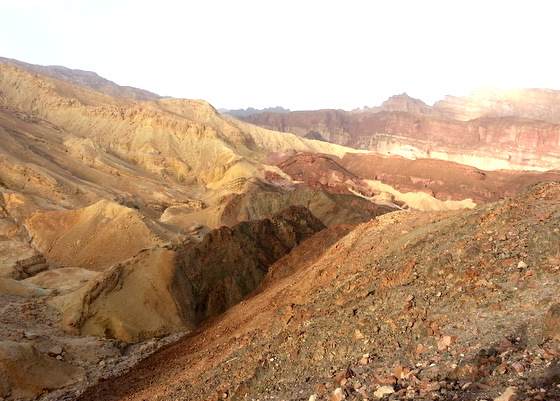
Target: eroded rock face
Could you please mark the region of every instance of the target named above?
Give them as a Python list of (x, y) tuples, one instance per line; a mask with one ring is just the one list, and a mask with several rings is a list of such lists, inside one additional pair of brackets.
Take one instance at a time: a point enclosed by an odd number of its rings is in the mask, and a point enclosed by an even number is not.
[[(485, 169), (551, 169), (556, 167), (560, 156), (560, 129), (557, 116), (559, 94), (554, 91), (527, 90), (518, 92), (514, 100), (497, 101), (491, 97), (453, 98), (437, 104), (432, 108), (405, 95), (392, 97), (380, 107), (361, 111), (346, 112), (341, 110), (328, 110), (293, 112), (284, 114), (266, 113), (245, 117), (244, 120), (266, 128), (324, 140), (362, 150), (369, 150), (415, 158), (419, 157), (440, 159), (458, 162)], [(516, 106), (506, 106), (510, 101)]]
[[(164, 399), (258, 398), (267, 393), (285, 400), (330, 399), (337, 387), (348, 391), (348, 398), (373, 398), (380, 388), (394, 389), (400, 399), (471, 399), (474, 394), (480, 398), (495, 399), (513, 386), (544, 399), (557, 399), (560, 395), (553, 366), (560, 359), (557, 341), (543, 341), (541, 332), (549, 309), (548, 325), (558, 325), (556, 297), (558, 291), (560, 200), (560, 183), (543, 183), (507, 200), (458, 212), (429, 212), (403, 211), (384, 215), (356, 228), (318, 256), (306, 252), (311, 262), (297, 258), (284, 265), (276, 265), (278, 279), (263, 284), (263, 291), (239, 304), (192, 335), (163, 350), (141, 366), (114, 380), (89, 389), (79, 400), (147, 398), (159, 395)], [(146, 382), (155, 384), (147, 389)]]
[(289, 253), (296, 246), (326, 227), (303, 206), (292, 206), (281, 213), (269, 219), (243, 222), (231, 227), (224, 227), (211, 231), (200, 244), (179, 249), (177, 260), (180, 267), (192, 285), (194, 298), (194, 311), (197, 321), (220, 313), (240, 301), (257, 287), (267, 272), (270, 265)]
[[(96, 276), (87, 276), (89, 281), (77, 290), (56, 298), (51, 302), (61, 313), (62, 328), (67, 332), (78, 335), (92, 335), (117, 339), (129, 343), (133, 343), (171, 333), (190, 331), (205, 319), (218, 314), (239, 302), (259, 285), (270, 265), (287, 254), (295, 247), (326, 227), (304, 207), (292, 207), (269, 219), (239, 223), (231, 228), (225, 227), (211, 231), (200, 244), (184, 244), (175, 250), (157, 247), (142, 251), (127, 261), (114, 265)], [(42, 278), (47, 279), (48, 271), (33, 280), (42, 283)]]
[(360, 197), (349, 193), (342, 186), (334, 188), (335, 193), (329, 193), (330, 188), (319, 187), (311, 188), (303, 185), (286, 191), (278, 190), (270, 190), (247, 191), (241, 194), (232, 195), (226, 200), (221, 213), (220, 220), (221, 225), (231, 226), (241, 221), (267, 218), (292, 205), (307, 207), (324, 225), (329, 226), (340, 224), (359, 224), (370, 220), (376, 216), (396, 210), (396, 207), (378, 205)]
[(38, 351), (33, 344), (9, 341), (0, 341), (0, 396), (8, 400), (15, 400), (39, 396), (46, 391), (51, 391), (71, 384), (76, 381), (82, 373), (82, 369), (56, 359)]
[(141, 252), (129, 261), (113, 266), (75, 292), (56, 298), (53, 303), (61, 312), (62, 326), (65, 331), (78, 335), (91, 335), (112, 338), (131, 343), (175, 332), (187, 331), (194, 328), (194, 319), (190, 310), (193, 299), (188, 282), (177, 275), (174, 252), (163, 248), (154, 248)]

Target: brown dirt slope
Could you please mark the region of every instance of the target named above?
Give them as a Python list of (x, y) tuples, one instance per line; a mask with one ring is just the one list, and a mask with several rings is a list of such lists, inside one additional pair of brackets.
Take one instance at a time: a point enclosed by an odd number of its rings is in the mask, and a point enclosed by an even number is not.
[(558, 299), (557, 289), (560, 282), (560, 182), (547, 182), (531, 188), (515, 197), (467, 211), (441, 212), (402, 211), (384, 215), (358, 227), (325, 252), (315, 263), (279, 281), (205, 325), (180, 341), (143, 362), (124, 376), (87, 390), (79, 400), (132, 400), (151, 399), (170, 400), (265, 399), (288, 400), (374, 399), (374, 393), (383, 391), (396, 392), (392, 399), (439, 400), (465, 400), (494, 399), (503, 394), (517, 393), (517, 400), (560, 400), (557, 384), (560, 343), (549, 340), (552, 332), (543, 330), (546, 313)]

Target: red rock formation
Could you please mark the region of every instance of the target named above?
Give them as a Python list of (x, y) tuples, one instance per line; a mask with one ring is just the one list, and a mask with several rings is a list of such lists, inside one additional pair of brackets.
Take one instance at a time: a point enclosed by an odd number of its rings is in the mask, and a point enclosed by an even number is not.
[(465, 121), (481, 117), (494, 117), (513, 116), (548, 121), (560, 125), (560, 91), (548, 89), (539, 89), (535, 88), (525, 89), (504, 89), (493, 87), (479, 87), (469, 95), (464, 97), (446, 96), (444, 100), (436, 102), (433, 107), (437, 112), (446, 117)]

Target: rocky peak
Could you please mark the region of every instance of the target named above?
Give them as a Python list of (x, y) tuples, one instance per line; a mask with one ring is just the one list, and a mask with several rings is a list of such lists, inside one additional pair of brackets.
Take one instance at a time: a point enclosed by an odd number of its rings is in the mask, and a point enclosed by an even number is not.
[(422, 101), (411, 97), (405, 93), (402, 94), (392, 96), (384, 102), (382, 104), (380, 107), (368, 110), (369, 111), (375, 110), (378, 111), (398, 111), (411, 113), (415, 114), (419, 114), (435, 116), (440, 114)]

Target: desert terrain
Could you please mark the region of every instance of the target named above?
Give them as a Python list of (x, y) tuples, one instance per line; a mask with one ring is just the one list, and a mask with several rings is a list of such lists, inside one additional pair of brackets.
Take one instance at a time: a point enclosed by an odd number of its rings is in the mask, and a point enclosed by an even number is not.
[(432, 106), (404, 95), (394, 96), (378, 107), (355, 111), (263, 112), (237, 118), (220, 112), (203, 100), (163, 98), (145, 90), (119, 86), (91, 72), (40, 66), (0, 57), (0, 399), (11, 400), (483, 400), (560, 400), (558, 271), (560, 267), (560, 93), (540, 88), (504, 91), (485, 87), (464, 98), (448, 97)]

